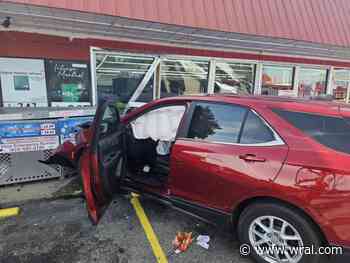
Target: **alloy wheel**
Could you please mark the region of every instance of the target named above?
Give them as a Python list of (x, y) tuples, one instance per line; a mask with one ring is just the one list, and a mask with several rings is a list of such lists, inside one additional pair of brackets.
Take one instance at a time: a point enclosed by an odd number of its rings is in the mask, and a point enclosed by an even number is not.
[(303, 245), (303, 241), (300, 234), (292, 224), (281, 218), (273, 216), (261, 216), (252, 221), (249, 228), (249, 240), (256, 253), (267, 262), (272, 263), (298, 263), (303, 257), (302, 249)]

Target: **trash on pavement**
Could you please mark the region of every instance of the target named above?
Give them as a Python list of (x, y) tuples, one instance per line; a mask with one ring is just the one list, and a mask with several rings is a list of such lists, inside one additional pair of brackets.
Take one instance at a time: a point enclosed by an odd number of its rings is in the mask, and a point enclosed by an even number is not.
[(193, 241), (192, 234), (192, 232), (178, 232), (175, 238), (172, 243), (175, 249), (175, 253), (177, 254), (186, 251)]
[(209, 245), (210, 237), (207, 235), (199, 235), (196, 240), (197, 240), (196, 244), (206, 249), (209, 249)]

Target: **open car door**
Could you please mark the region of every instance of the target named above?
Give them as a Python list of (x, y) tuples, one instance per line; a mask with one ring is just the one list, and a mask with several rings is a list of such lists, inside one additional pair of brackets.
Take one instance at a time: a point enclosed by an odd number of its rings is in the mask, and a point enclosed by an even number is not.
[(79, 172), (82, 178), (84, 193), (86, 198), (88, 214), (93, 224), (97, 224), (102, 216), (104, 211), (111, 201), (113, 194), (117, 193), (119, 189), (121, 180), (126, 171), (125, 140), (124, 128), (120, 121), (118, 110), (111, 102), (105, 101), (98, 106), (94, 120), (91, 128), (92, 130), (91, 142), (89, 142), (82, 155), (79, 162)]

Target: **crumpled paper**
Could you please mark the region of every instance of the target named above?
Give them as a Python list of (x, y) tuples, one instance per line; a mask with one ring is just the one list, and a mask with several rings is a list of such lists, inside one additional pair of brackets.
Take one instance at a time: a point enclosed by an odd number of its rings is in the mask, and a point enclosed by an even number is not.
[(196, 240), (196, 244), (206, 249), (209, 249), (209, 246), (210, 236), (206, 235), (199, 235)]

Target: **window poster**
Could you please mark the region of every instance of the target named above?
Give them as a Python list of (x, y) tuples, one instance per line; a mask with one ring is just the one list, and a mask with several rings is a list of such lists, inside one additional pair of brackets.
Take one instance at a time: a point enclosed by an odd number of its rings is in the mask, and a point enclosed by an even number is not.
[(47, 98), (45, 74), (44, 60), (34, 59), (10, 58), (0, 58), (0, 83), (2, 95), (2, 104), (6, 107), (43, 107), (48, 106), (47, 102)]
[(65, 107), (76, 106), (91, 106), (91, 84), (88, 64), (86, 62), (82, 62), (59, 60), (46, 60), (47, 89), (49, 102), (51, 106), (61, 106)]

